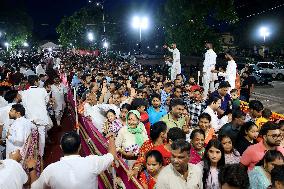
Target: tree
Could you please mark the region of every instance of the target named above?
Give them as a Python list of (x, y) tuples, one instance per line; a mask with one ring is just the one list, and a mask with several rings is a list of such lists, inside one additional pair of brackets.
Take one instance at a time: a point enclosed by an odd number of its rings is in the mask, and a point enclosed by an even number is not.
[(13, 48), (17, 46), (22, 46), (22, 44), (28, 40), (28, 38), (32, 36), (33, 23), (31, 18), (26, 12), (25, 8), (23, 4), (19, 4), (17, 7), (9, 5), (7, 2), (4, 1), (0, 3), (0, 27), (3, 33), (4, 31), (5, 33), (5, 37), (4, 35), (6, 41), (11, 45), (9, 46)]
[[(64, 17), (61, 21), (56, 30), (59, 35), (59, 41), (63, 47), (67, 48), (71, 44), (76, 48), (93, 49), (101, 45), (103, 32), (102, 12), (100, 8), (90, 6), (92, 7), (85, 7), (76, 12), (72, 15), (68, 17)], [(106, 23), (107, 33), (106, 32), (108, 42), (115, 40), (114, 35), (110, 35), (114, 30)], [(95, 39), (96, 42), (92, 42), (88, 41), (87, 37), (87, 33), (91, 31), (94, 33)], [(109, 23), (111, 18), (107, 17)]]
[(237, 16), (234, 9), (233, 4), (233, 0), (221, 0), (217, 1), (213, 0), (167, 0), (167, 1), (161, 11), (159, 11), (161, 24), (165, 27), (166, 41), (171, 42), (175, 41), (178, 45), (180, 50), (185, 54), (199, 54), (203, 52), (204, 46), (204, 41), (209, 40), (213, 42), (216, 49), (220, 46), (219, 36), (214, 27), (209, 26), (218, 23), (223, 23), (227, 21), (237, 20)]

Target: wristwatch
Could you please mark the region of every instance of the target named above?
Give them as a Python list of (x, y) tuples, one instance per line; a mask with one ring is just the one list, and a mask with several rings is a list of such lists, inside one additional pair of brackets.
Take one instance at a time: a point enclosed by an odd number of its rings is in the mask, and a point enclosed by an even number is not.
[(34, 168), (36, 167), (30, 167), (32, 168), (28, 168), (29, 173), (30, 172), (36, 169)]

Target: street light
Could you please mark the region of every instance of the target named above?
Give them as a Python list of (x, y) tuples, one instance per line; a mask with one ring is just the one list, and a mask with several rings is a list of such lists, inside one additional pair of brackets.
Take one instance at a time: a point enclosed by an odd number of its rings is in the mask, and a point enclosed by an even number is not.
[(147, 29), (149, 24), (148, 18), (146, 17), (141, 17), (135, 16), (134, 18), (133, 16), (132, 24), (133, 28), (138, 29), (139, 29), (139, 46), (138, 44), (139, 50), (139, 54), (141, 53), (141, 49), (142, 33), (142, 29)]
[(109, 45), (108, 42), (105, 41), (103, 44), (103, 46), (106, 50), (106, 54), (107, 54)]
[(5, 41), (4, 46), (6, 46), (7, 52), (9, 49), (9, 44), (10, 43), (6, 42)]
[(92, 42), (94, 39), (94, 34), (92, 32), (88, 32), (87, 36), (88, 40)]
[(261, 37), (262, 36), (265, 43), (266, 37), (267, 37), (271, 34), (270, 33), (267, 27), (262, 27), (259, 29), (259, 33)]
[(26, 42), (24, 42), (23, 45), (24, 47), (28, 47), (30, 45)]

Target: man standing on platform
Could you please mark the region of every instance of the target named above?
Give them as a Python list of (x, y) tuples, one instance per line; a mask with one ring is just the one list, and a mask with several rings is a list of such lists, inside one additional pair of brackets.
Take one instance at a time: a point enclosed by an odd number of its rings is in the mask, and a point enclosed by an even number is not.
[(176, 46), (176, 43), (172, 43), (171, 48), (172, 46), (172, 49), (170, 48), (166, 45), (163, 46), (163, 47), (168, 49), (169, 51), (173, 53), (173, 63), (171, 67), (171, 81), (174, 81), (175, 80), (177, 75), (181, 73), (180, 55), (180, 53)]
[(204, 91), (204, 99), (207, 99), (209, 90), (210, 91), (212, 92), (215, 90), (214, 87), (214, 73), (212, 73), (212, 70), (215, 70), (216, 58), (217, 56), (213, 49), (213, 46), (211, 42), (206, 42), (205, 46), (207, 50), (207, 51), (205, 54), (205, 58), (203, 66), (203, 77), (202, 79)]

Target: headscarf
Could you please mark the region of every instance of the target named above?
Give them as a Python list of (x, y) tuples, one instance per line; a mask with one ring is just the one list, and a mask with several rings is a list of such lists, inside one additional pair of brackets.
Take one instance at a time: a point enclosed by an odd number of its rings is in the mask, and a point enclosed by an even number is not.
[[(143, 136), (143, 127), (144, 127), (143, 123), (140, 122), (140, 113), (136, 110), (132, 110), (130, 111), (129, 111), (126, 117), (126, 123), (127, 129), (130, 133), (135, 135), (136, 145), (137, 143), (139, 147), (141, 147), (145, 140)], [(128, 124), (129, 115), (131, 114), (131, 113), (135, 115), (139, 121), (139, 122), (136, 128), (131, 128)]]

